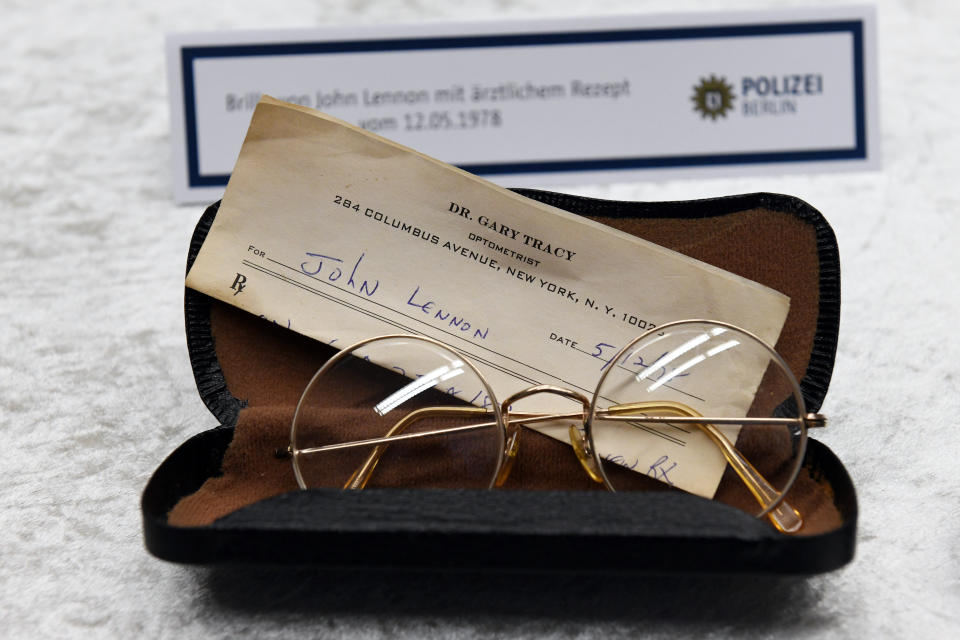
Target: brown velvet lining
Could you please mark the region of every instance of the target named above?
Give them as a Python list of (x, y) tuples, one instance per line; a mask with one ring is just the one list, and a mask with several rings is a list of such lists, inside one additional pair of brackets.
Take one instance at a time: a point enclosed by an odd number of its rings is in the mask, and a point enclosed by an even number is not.
[[(195, 493), (182, 499), (169, 513), (169, 523), (176, 526), (202, 526), (253, 502), (297, 488), (289, 460), (276, 458), (274, 451), (286, 449), (294, 406), (313, 373), (335, 350), (214, 300), (211, 305), (211, 325), (221, 368), (231, 393), (249, 404), (240, 414), (232, 443), (224, 456), (221, 477), (211, 478)], [(813, 345), (818, 313), (819, 264), (814, 229), (790, 214), (757, 209), (712, 218), (680, 219), (594, 218), (601, 222), (766, 285), (790, 296), (792, 307), (776, 347), (799, 379), (805, 372)], [(521, 450), (506, 487), (514, 489), (597, 489), (566, 445), (529, 430), (523, 430)], [(802, 471), (788, 499), (804, 514), (805, 524), (802, 533), (813, 534), (831, 530), (842, 524), (829, 488)], [(718, 499), (749, 510), (729, 469), (718, 491)], [(639, 489), (670, 490), (665, 485), (641, 475), (626, 471)], [(443, 468), (429, 469), (436, 479), (430, 486), (445, 486)]]

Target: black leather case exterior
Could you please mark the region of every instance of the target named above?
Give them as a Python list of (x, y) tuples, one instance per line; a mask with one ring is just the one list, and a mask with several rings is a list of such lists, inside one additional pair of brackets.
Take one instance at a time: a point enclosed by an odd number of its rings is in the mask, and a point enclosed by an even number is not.
[[(176, 449), (153, 473), (141, 501), (146, 548), (160, 559), (189, 563), (292, 562), (331, 567), (498, 571), (700, 572), (810, 574), (833, 570), (849, 562), (854, 555), (857, 508), (854, 487), (843, 465), (826, 446), (811, 439), (806, 463), (832, 489), (843, 522), (839, 528), (814, 536), (791, 536), (778, 533), (762, 521), (720, 503), (674, 492), (629, 493), (435, 490), (299, 491), (274, 497), (243, 508), (204, 527), (175, 527), (167, 524), (167, 513), (181, 498), (196, 491), (206, 479), (217, 475), (242, 403), (231, 395), (219, 366), (210, 329), (208, 298), (187, 288), (185, 306), (188, 346), (199, 392), (221, 426), (195, 436)], [(547, 192), (518, 190), (521, 194), (578, 214), (656, 218), (710, 217), (756, 208), (789, 213), (815, 228), (820, 271), (820, 304), (814, 348), (801, 385), (809, 411), (818, 410), (831, 377), (839, 322), (839, 260), (835, 234), (819, 212), (797, 198), (767, 193), (685, 202), (659, 203), (612, 202)], [(210, 206), (196, 227), (188, 258), (188, 269), (199, 250), (219, 207)]]

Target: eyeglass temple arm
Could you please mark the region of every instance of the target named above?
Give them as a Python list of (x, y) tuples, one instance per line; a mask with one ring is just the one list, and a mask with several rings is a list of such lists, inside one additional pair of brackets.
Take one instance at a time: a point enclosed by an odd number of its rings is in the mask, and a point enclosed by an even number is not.
[[(411, 412), (391, 428), (380, 440), (399, 437), (410, 425), (419, 420), (439, 417), (491, 416), (490, 410), (474, 407), (426, 407)], [(390, 442), (384, 442), (375, 446), (366, 459), (350, 477), (344, 485), (343, 489), (364, 489)], [(582, 418), (582, 412), (574, 412), (565, 414), (513, 413), (509, 422), (517, 424), (525, 424), (567, 418)], [(452, 430), (442, 430), (421, 433), (423, 436), (448, 435), (454, 432), (463, 433), (476, 428), (490, 427), (496, 423), (485, 422), (456, 428)], [(364, 444), (360, 442), (352, 444)]]
[[(712, 423), (695, 423), (720, 450), (726, 459), (763, 508), (767, 508), (781, 496), (723, 434)], [(393, 426), (383, 437), (388, 438), (402, 434), (407, 428), (418, 420), (440, 417), (489, 416), (489, 410), (475, 407), (426, 407), (411, 412)], [(679, 416), (702, 417), (698, 412), (681, 403), (663, 401), (615, 405), (599, 413), (603, 417), (613, 417), (628, 418), (624, 414), (639, 411), (669, 412)], [(385, 443), (376, 446), (344, 485), (344, 489), (361, 489), (365, 487), (389, 443)], [(766, 515), (778, 529), (787, 532), (796, 532), (802, 525), (802, 519), (798, 511), (784, 500)], [(550, 414), (513, 414), (510, 422), (527, 423), (575, 416)], [(582, 463), (584, 457), (577, 451)], [(648, 416), (637, 416), (637, 418), (651, 418)]]
[[(383, 437), (388, 438), (402, 434), (405, 429), (418, 420), (441, 417), (457, 417), (481, 415), (489, 415), (486, 409), (475, 407), (425, 407), (411, 412), (394, 425)], [(364, 489), (389, 443), (384, 443), (374, 447), (366, 459), (353, 473), (343, 486), (344, 489)]]
[[(723, 433), (712, 424), (698, 422), (694, 424), (703, 431), (719, 450), (764, 510), (780, 499), (781, 495), (738, 450)], [(638, 411), (670, 413), (680, 416), (704, 417), (688, 406), (681, 403), (666, 401), (615, 405), (598, 413), (598, 417), (629, 417), (622, 415)], [(803, 525), (801, 514), (784, 499), (766, 514), (777, 529), (790, 533), (797, 532)], [(649, 416), (637, 416), (638, 419), (645, 418), (649, 421)]]

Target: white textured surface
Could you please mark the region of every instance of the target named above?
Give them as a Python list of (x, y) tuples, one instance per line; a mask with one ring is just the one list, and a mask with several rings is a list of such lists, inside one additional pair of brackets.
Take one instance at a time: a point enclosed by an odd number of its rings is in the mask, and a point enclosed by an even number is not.
[[(5, 637), (314, 637), (663, 637), (706, 636), (955, 637), (960, 627), (960, 424), (958, 315), (960, 128), (957, 121), (960, 11), (952, 1), (883, 2), (880, 6), (881, 107), (885, 169), (877, 173), (728, 179), (570, 188), (572, 192), (623, 199), (684, 199), (762, 190), (795, 194), (822, 210), (838, 232), (843, 268), (842, 334), (833, 384), (824, 408), (833, 424), (821, 437), (845, 462), (859, 491), (861, 518), (857, 559), (842, 571), (801, 581), (657, 577), (569, 579), (480, 576), (393, 576), (203, 569), (167, 564), (147, 555), (141, 540), (138, 497), (152, 470), (179, 442), (213, 424), (193, 385), (182, 329), (182, 276), (187, 244), (201, 207), (178, 208), (171, 203), (163, 33), (177, 30), (308, 26), (324, 24), (585, 14), (587, 3), (542, 1), (272, 2), (237, 0), (217, 7), (183, 0), (151, 3), (5, 1), (0, 12), (0, 464), (0, 633)], [(645, 2), (644, 11), (729, 8), (733, 3), (685, 0)], [(614, 15), (635, 9), (633, 2), (594, 2), (590, 10)], [(739, 8), (783, 4), (768, 0), (736, 3)]]

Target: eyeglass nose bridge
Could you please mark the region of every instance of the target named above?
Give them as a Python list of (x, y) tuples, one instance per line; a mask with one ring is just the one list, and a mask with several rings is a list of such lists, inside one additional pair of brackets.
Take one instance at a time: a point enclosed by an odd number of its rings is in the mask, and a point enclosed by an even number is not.
[[(500, 487), (505, 483), (515, 462), (519, 449), (521, 423), (510, 419), (510, 406), (522, 399), (544, 393), (557, 395), (580, 403), (583, 409), (581, 421), (582, 426), (590, 409), (590, 399), (582, 393), (566, 388), (545, 384), (531, 387), (515, 393), (504, 400), (501, 405), (501, 412), (506, 430), (506, 436), (502, 462), (495, 481), (495, 486)], [(594, 481), (602, 482), (601, 475), (585, 435), (576, 425), (571, 425), (569, 432), (570, 443), (584, 468)]]

